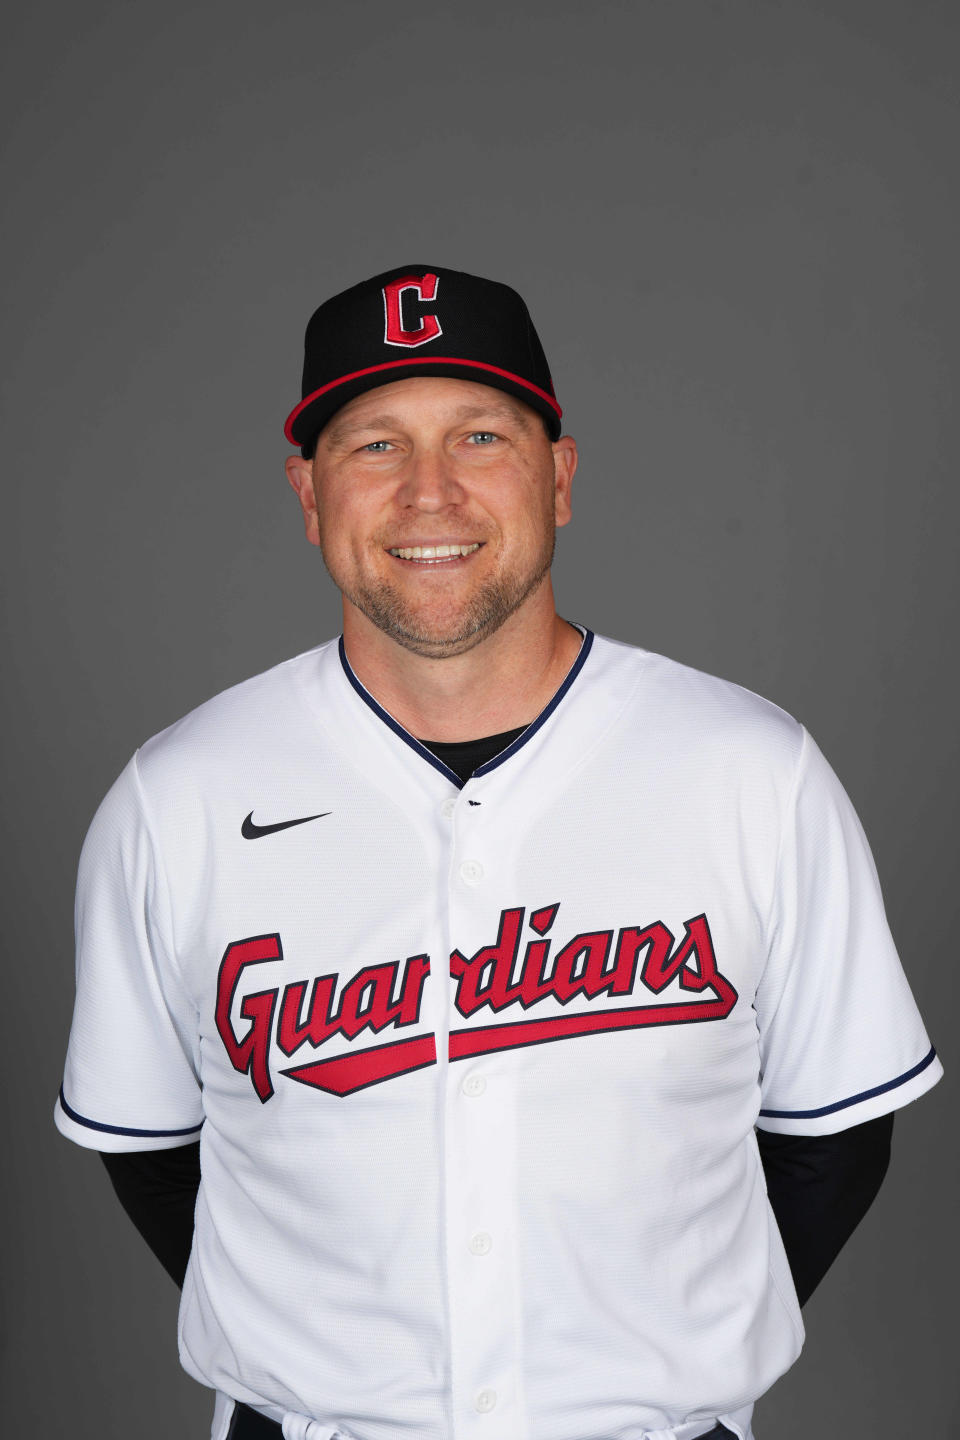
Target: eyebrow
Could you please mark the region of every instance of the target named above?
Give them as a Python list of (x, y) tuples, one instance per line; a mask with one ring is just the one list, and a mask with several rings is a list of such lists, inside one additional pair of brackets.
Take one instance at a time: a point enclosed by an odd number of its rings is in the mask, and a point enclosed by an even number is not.
[[(405, 422), (401, 417), (386, 412), (368, 417), (354, 418), (348, 415), (338, 422), (332, 422), (328, 429), (326, 437), (328, 444), (335, 447), (350, 435), (371, 430), (403, 429)], [(453, 423), (461, 423), (473, 419), (507, 417), (524, 428), (528, 428), (528, 420), (523, 410), (506, 400), (494, 401), (487, 405), (460, 407), (454, 414)]]

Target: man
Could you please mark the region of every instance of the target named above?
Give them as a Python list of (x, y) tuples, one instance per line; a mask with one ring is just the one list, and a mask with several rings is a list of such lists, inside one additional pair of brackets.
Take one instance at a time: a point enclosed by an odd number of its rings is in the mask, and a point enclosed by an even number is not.
[(784, 712), (735, 686), (594, 635), (557, 616), (550, 579), (555, 527), (568, 524), (576, 458), (526, 306), (508, 287), (452, 271), (413, 265), (372, 278), (321, 305), (308, 326), (302, 395), (285, 432), (302, 450), (286, 463), (307, 527), (343, 597), (343, 637), (219, 696), (141, 748), (102, 804), (85, 844), (78, 891), (79, 992), (56, 1123), (67, 1136), (104, 1152), (121, 1199), (183, 1290), (179, 1333), (185, 1369), (218, 1392), (213, 1439), (390, 1440), (678, 1440), (751, 1434), (752, 1404), (798, 1356), (805, 1299), (871, 1201), (886, 1168), (892, 1111), (932, 1087), (941, 1072), (892, 946), (867, 845), (845, 794), (809, 736)]

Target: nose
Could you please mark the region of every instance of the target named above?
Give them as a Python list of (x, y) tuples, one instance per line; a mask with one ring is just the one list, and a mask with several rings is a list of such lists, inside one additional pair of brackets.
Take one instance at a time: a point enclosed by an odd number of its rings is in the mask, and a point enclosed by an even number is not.
[(465, 491), (458, 477), (455, 460), (440, 446), (418, 448), (412, 456), (398, 496), (400, 503), (428, 513), (433, 513), (464, 502)]

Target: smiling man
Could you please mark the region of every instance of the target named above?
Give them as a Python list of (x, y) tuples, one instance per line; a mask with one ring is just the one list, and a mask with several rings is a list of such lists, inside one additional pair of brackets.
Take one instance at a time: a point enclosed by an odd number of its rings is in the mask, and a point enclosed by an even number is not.
[(326, 566), (344, 596), (344, 642), (354, 672), (413, 733), (457, 740), (474, 737), (474, 728), (534, 719), (562, 682), (581, 647), (582, 634), (557, 616), (549, 575), (556, 526), (568, 523), (576, 449), (570, 436), (551, 441), (541, 418), (528, 406), (476, 381), (416, 375), (386, 384), (350, 402), (320, 434), (312, 461), (291, 456), (286, 469), (303, 509), (308, 540), (320, 546)]
[(408, 266), (371, 278), (321, 305), (307, 327), (302, 395), (285, 433), (301, 450), (286, 461), (307, 531), (343, 597), (343, 636), (211, 700), (139, 750), (101, 805), (84, 846), (78, 886), (78, 994), (56, 1124), (74, 1141), (101, 1150), (122, 1203), (179, 1284), (181, 1359), (216, 1395), (212, 1440), (721, 1440), (751, 1440), (753, 1404), (796, 1359), (803, 1337), (800, 1309), (868, 1207), (886, 1171), (893, 1111), (931, 1088), (941, 1073), (892, 944), (867, 844), (845, 793), (807, 732), (783, 711), (736, 686), (576, 627), (557, 614), (550, 575), (556, 528), (569, 523), (576, 456), (528, 310), (508, 286), (438, 267)]

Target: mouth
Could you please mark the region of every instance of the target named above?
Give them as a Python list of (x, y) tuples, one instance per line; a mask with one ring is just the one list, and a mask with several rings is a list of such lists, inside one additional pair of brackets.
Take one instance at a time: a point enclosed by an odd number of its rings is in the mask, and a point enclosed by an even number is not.
[(399, 560), (423, 566), (445, 566), (461, 563), (481, 548), (480, 541), (467, 544), (451, 544), (417, 545), (406, 547), (391, 547), (388, 553)]

